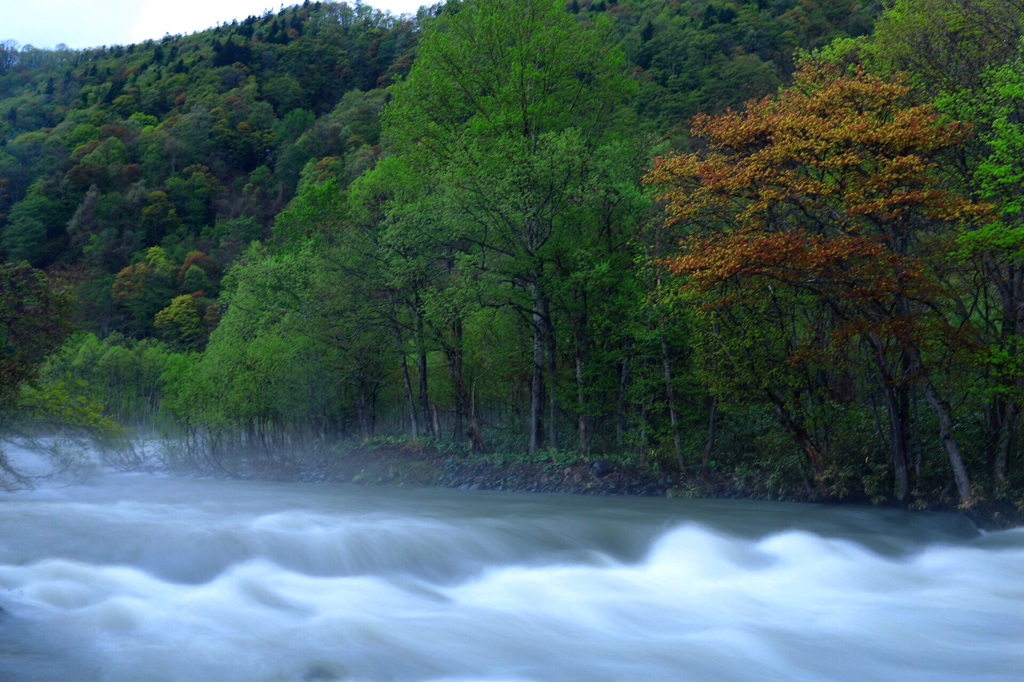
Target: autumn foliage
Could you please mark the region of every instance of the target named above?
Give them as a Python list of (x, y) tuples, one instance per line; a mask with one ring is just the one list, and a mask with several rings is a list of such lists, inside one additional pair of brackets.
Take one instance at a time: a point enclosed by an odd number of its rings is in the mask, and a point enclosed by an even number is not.
[[(891, 390), (890, 356), (896, 356), (932, 392), (923, 348), (957, 337), (941, 314), (945, 295), (939, 271), (961, 224), (988, 222), (991, 209), (941, 185), (937, 165), (938, 156), (963, 144), (970, 132), (960, 123), (942, 120), (931, 105), (909, 105), (907, 85), (819, 62), (807, 62), (798, 70), (793, 85), (774, 96), (749, 103), (744, 111), (695, 118), (691, 132), (705, 147), (698, 152), (659, 159), (646, 178), (665, 207), (665, 228), (679, 237), (679, 249), (660, 260), (703, 317), (710, 381), (721, 392), (745, 392), (772, 404), (782, 424), (806, 451), (821, 486), (828, 470), (827, 446), (816, 438), (823, 404), (835, 400), (844, 362), (854, 342), (868, 346)], [(963, 498), (970, 494), (966, 481), (957, 480)]]
[(960, 123), (942, 120), (931, 105), (907, 106), (908, 86), (886, 81), (859, 70), (847, 74), (828, 64), (809, 62), (796, 74), (794, 84), (778, 95), (749, 103), (743, 112), (728, 112), (718, 117), (696, 116), (691, 133), (707, 143), (707, 151), (659, 160), (646, 180), (659, 188), (669, 224), (693, 223), (707, 225), (709, 220), (726, 219), (735, 227), (780, 231), (799, 225), (823, 232), (890, 235), (910, 221), (956, 221), (981, 217), (987, 209), (936, 185), (934, 156), (961, 145), (970, 132)]

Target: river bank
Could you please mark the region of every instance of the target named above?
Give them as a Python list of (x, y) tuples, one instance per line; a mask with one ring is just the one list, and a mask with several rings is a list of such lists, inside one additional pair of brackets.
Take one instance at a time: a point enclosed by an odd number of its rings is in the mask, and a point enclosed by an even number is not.
[[(492, 491), (525, 492), (578, 495), (613, 495), (799, 502), (820, 502), (812, 487), (788, 489), (785, 495), (774, 495), (730, 471), (718, 470), (682, 472), (640, 460), (624, 463), (601, 459), (590, 461), (528, 461), (523, 458), (450, 454), (420, 443), (407, 442), (357, 446), (347, 449), (338, 456), (321, 456), (294, 467), (286, 466), (275, 472), (263, 472), (257, 476), (300, 481)], [(1024, 526), (1024, 510), (1008, 502), (983, 502), (966, 511), (951, 505), (916, 505), (923, 511), (961, 512), (981, 529), (995, 530)], [(871, 506), (868, 500), (844, 500), (835, 504)]]

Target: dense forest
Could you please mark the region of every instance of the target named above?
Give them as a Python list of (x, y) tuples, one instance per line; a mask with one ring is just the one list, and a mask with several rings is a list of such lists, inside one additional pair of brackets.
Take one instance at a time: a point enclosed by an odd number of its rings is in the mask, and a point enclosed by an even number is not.
[[(972, 507), (1024, 514), (1020, 413), (1024, 396), (1024, 184), (1024, 3), (1019, 0), (571, 0), (452, 0), (400, 18), (360, 4), (309, 2), (187, 36), (79, 51), (0, 44), (0, 412), (4, 427), (22, 432), (55, 428), (155, 434), (178, 445), (167, 452), (194, 467), (234, 471), (317, 453), (341, 457), (351, 442), (417, 443), (464, 458), (517, 457), (534, 462), (605, 461), (694, 476), (728, 477), (751, 494), (770, 497)], [(2, 461), (5, 486), (18, 484), (20, 474)]]

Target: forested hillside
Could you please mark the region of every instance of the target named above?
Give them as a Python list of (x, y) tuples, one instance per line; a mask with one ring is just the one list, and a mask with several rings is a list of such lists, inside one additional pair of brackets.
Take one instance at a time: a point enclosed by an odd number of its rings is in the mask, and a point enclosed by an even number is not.
[[(5, 334), (3, 361), (19, 368), (20, 408), (3, 411), (11, 420), (52, 420), (56, 404), (64, 421), (119, 424), (185, 441), (182, 458), (231, 470), (333, 450), (333, 443), (395, 439), (477, 458), (518, 457), (537, 462), (604, 461), (732, 481), (735, 491), (777, 497), (978, 505), (1013, 511), (1024, 482), (1019, 442), (1024, 289), (1020, 258), (1022, 35), (1024, 8), (1015, 0), (899, 0), (886, 10), (870, 1), (455, 0), (403, 18), (341, 3), (307, 3), (188, 36), (85, 51), (32, 49), (7, 42), (0, 53), (0, 245), (5, 263), (28, 262), (76, 302), (75, 333), (41, 365)], [(11, 305), (9, 330), (26, 310)], [(5, 284), (3, 306), (18, 296)]]
[[(275, 217), (294, 195), (304, 169), (310, 177), (322, 172), (350, 181), (374, 162), (379, 132), (378, 115), (391, 80), (409, 69), (418, 30), (417, 23), (384, 15), (367, 7), (309, 4), (186, 37), (166, 37), (162, 41), (77, 52), (6, 49), (0, 72), (0, 224), (3, 228), (0, 247), (8, 261), (25, 260), (81, 285), (82, 325), (104, 336), (115, 331), (136, 338), (154, 335), (154, 315), (167, 306), (174, 294), (202, 291), (215, 299), (220, 275), (254, 239), (266, 238)], [(161, 247), (161, 265), (145, 264), (147, 248)], [(196, 262), (201, 284), (184, 284), (184, 274)]]

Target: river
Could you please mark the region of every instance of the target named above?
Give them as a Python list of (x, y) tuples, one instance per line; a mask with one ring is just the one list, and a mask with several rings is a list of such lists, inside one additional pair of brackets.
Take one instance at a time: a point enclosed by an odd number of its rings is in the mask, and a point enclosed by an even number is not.
[(1024, 680), (1024, 530), (983, 534), (959, 516), (889, 510), (723, 501), (604, 498), (223, 481), (106, 473), (71, 486), (50, 485), (0, 498), (0, 680), (220, 681), (361, 680), (643, 681), (810, 680)]

